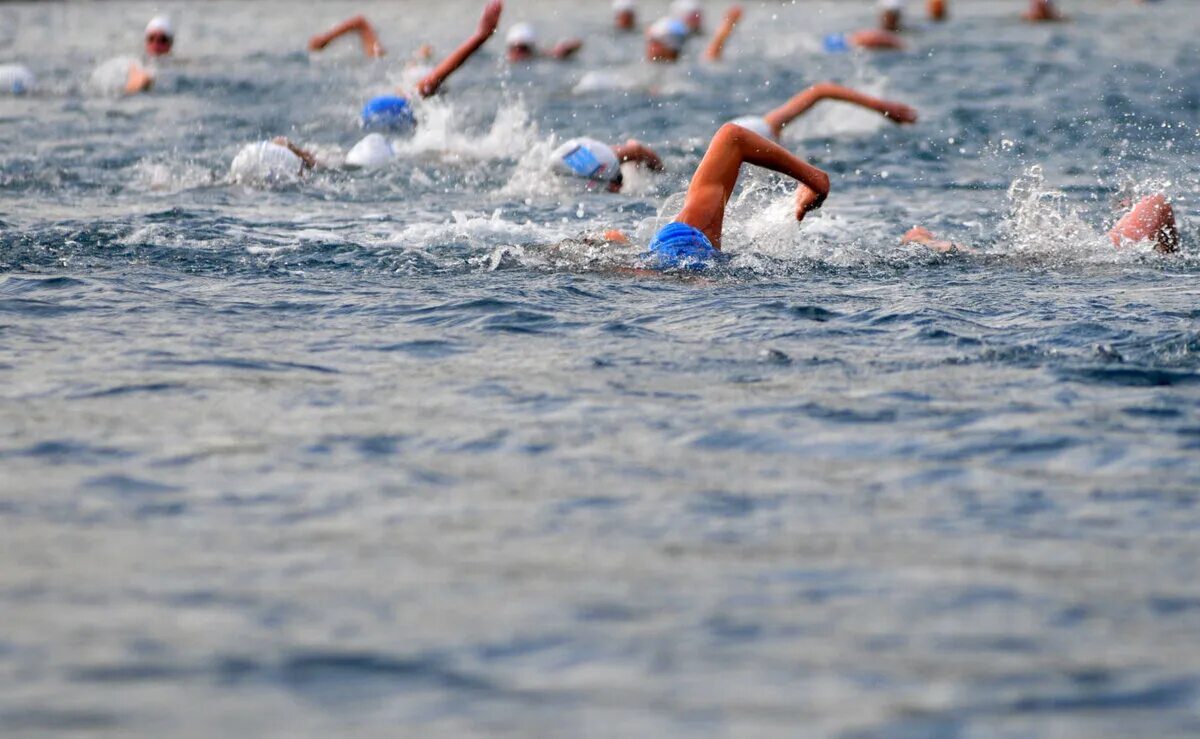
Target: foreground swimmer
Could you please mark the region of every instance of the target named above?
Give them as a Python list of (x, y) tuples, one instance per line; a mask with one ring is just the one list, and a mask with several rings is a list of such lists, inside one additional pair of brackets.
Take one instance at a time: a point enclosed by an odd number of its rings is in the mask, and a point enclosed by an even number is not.
[(632, 138), (623, 144), (611, 146), (597, 140), (585, 137), (578, 137), (566, 141), (551, 154), (551, 170), (560, 175), (584, 179), (592, 183), (603, 185), (610, 192), (619, 192), (623, 183), (621, 163), (631, 163), (655, 171), (663, 171), (662, 159), (648, 146)]
[(559, 42), (548, 52), (543, 52), (538, 47), (538, 37), (535, 29), (530, 23), (519, 23), (511, 27), (506, 37), (506, 56), (509, 62), (518, 62), (539, 59), (566, 60), (573, 56), (583, 45), (579, 39), (567, 39)]
[(1053, 0), (1030, 0), (1029, 9), (1021, 16), (1024, 20), (1032, 22), (1055, 22), (1068, 20), (1057, 9), (1054, 4)]
[(768, 139), (779, 141), (784, 128), (793, 121), (804, 114), (822, 100), (838, 100), (854, 104), (877, 112), (897, 124), (911, 124), (916, 122), (918, 115), (914, 109), (904, 104), (875, 98), (846, 87), (829, 82), (824, 82), (812, 86), (798, 94), (782, 105), (763, 116), (744, 116), (730, 122), (748, 129)]
[(717, 258), (720, 252), (723, 223), (726, 205), (736, 185), (744, 162), (789, 176), (800, 183), (796, 195), (796, 220), (802, 220), (808, 212), (821, 207), (830, 190), (829, 178), (825, 172), (803, 161), (772, 141), (737, 125), (725, 123), (713, 138), (689, 185), (682, 210), (676, 218), (658, 231), (649, 247), (651, 260), (660, 268), (675, 268), (702, 269)]
[[(1180, 240), (1173, 209), (1166, 197), (1159, 193), (1143, 198), (1132, 206), (1115, 224), (1108, 235), (1114, 246), (1119, 248), (1126, 243), (1136, 243), (1153, 242), (1155, 251), (1164, 254), (1178, 252)], [(937, 239), (927, 228), (915, 227), (902, 237), (902, 243), (913, 243), (920, 244), (940, 253), (974, 253), (975, 249), (952, 242)]]

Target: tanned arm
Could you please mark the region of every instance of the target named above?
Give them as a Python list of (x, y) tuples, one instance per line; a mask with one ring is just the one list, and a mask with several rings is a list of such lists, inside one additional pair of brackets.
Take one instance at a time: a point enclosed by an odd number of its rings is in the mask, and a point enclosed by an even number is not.
[(705, 52), (703, 58), (709, 61), (717, 61), (722, 58), (724, 47), (728, 39), (742, 16), (743, 12), (741, 6), (733, 6), (728, 10)]
[(503, 7), (501, 0), (490, 0), (485, 7), (481, 16), (475, 33), (438, 64), (434, 70), (418, 84), (417, 92), (423, 97), (433, 96), (449, 76), (459, 68), (495, 33)]
[(372, 58), (382, 57), (385, 52), (373, 27), (363, 15), (357, 15), (335, 26), (326, 32), (311, 38), (308, 45), (309, 51), (319, 51), (325, 48), (328, 44), (344, 35), (351, 33), (356, 33), (360, 36), (365, 56)]

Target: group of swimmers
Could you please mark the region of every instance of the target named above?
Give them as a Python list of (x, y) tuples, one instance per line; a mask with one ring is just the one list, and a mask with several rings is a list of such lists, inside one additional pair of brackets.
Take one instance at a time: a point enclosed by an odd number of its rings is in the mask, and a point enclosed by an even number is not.
[[(822, 100), (842, 101), (874, 111), (896, 124), (915, 124), (918, 112), (903, 103), (879, 99), (834, 83), (815, 84), (764, 115), (739, 117), (719, 127), (691, 180), (680, 213), (656, 234), (649, 247), (649, 259), (656, 268), (703, 269), (719, 259), (725, 208), (746, 162), (797, 180), (795, 217), (800, 220), (823, 204), (832, 188), (828, 174), (797, 157), (779, 142), (786, 127)], [(444, 82), (496, 33), (502, 11), (502, 0), (488, 0), (473, 33), (437, 64), (430, 66), (431, 48), (422, 46), (406, 70), (404, 89), (369, 99), (361, 111), (360, 122), (367, 135), (347, 151), (344, 166), (359, 168), (380, 166), (396, 156), (388, 137), (411, 131), (417, 124), (412, 101), (437, 94)], [(622, 164), (659, 171), (663, 161), (651, 147), (634, 139), (614, 146), (585, 136), (564, 141), (550, 156), (550, 169), (559, 175), (581, 179), (614, 193), (622, 189)], [(126, 56), (98, 66), (92, 80), (127, 95), (149, 91), (155, 79), (150, 63), (172, 53), (175, 32), (169, 19), (158, 15), (145, 28), (144, 64)], [(236, 180), (247, 176), (269, 180), (296, 178), (319, 165), (317, 156), (282, 137), (249, 145), (236, 154), (231, 170)], [(1114, 244), (1150, 241), (1160, 253), (1176, 252), (1179, 238), (1171, 205), (1163, 195), (1152, 195), (1132, 204), (1109, 233)], [(670, 14), (650, 24), (645, 31), (645, 58), (652, 63), (678, 62), (688, 40), (704, 34), (704, 11), (698, 0), (673, 0)], [(904, 49), (903, 0), (879, 0), (879, 27), (824, 38), (826, 51)], [(511, 26), (505, 38), (507, 60), (515, 64), (538, 59), (567, 60), (579, 52), (584, 42), (566, 38), (546, 48), (541, 45), (536, 29), (526, 22)], [(368, 58), (386, 53), (375, 28), (360, 14), (311, 38), (307, 48), (316, 54), (344, 35), (357, 35)], [(743, 13), (736, 5), (725, 13), (703, 52), (703, 59), (719, 60)], [(19, 94), (30, 91), (36, 83), (31, 72), (20, 65), (0, 65), (0, 90)], [(967, 247), (939, 239), (919, 226), (903, 236), (904, 243), (920, 244), (939, 252), (972, 251)], [(635, 32), (638, 24), (636, 0), (613, 0), (613, 27), (620, 32)], [(1059, 22), (1065, 20), (1052, 0), (1031, 0), (1023, 18), (1031, 22)], [(926, 0), (929, 20), (942, 23), (949, 17), (949, 0)], [(616, 231), (605, 234), (609, 241), (627, 241), (627, 237)]]

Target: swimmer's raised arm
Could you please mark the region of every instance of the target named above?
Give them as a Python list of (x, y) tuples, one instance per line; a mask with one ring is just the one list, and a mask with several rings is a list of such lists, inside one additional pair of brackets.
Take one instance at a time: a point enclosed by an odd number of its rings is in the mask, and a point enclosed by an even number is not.
[(424, 98), (434, 95), (449, 76), (460, 67), (495, 33), (503, 7), (501, 0), (490, 0), (485, 6), (475, 33), (436, 66), (434, 70), (418, 84), (417, 91)]
[(913, 123), (917, 120), (917, 112), (911, 107), (895, 102), (875, 98), (846, 87), (829, 82), (824, 82), (812, 86), (798, 94), (784, 104), (764, 116), (765, 120), (777, 137), (785, 126), (814, 106), (817, 102), (827, 99), (843, 101), (876, 111), (898, 124)]
[(725, 208), (737, 182), (743, 161), (789, 176), (801, 183), (797, 193), (796, 218), (801, 221), (806, 213), (820, 207), (830, 191), (829, 177), (825, 172), (803, 161), (776, 143), (734, 124), (724, 124), (713, 138), (689, 185), (683, 208), (676, 220), (701, 231), (715, 247), (719, 249)]
[(554, 59), (563, 60), (571, 57), (582, 48), (583, 42), (578, 39), (567, 39), (561, 41), (552, 48), (548, 56)]
[(286, 148), (302, 160), (305, 169), (309, 170), (314, 169), (317, 163), (315, 156), (310, 152), (292, 143), (285, 137), (280, 136), (273, 139), (272, 143), (282, 146)]
[(709, 61), (716, 61), (722, 58), (724, 46), (743, 14), (742, 8), (735, 5), (728, 10), (705, 52), (703, 58)]
[(308, 47), (310, 51), (320, 51), (333, 41), (342, 36), (351, 33), (357, 33), (360, 37), (363, 46), (364, 54), (368, 57), (375, 58), (383, 56), (385, 52), (374, 28), (364, 16), (357, 15), (335, 26), (326, 32), (313, 37), (309, 40)]
[(664, 167), (660, 157), (650, 147), (635, 139), (631, 138), (624, 143), (612, 147), (620, 162), (632, 162), (640, 166), (644, 166), (653, 171), (662, 171)]

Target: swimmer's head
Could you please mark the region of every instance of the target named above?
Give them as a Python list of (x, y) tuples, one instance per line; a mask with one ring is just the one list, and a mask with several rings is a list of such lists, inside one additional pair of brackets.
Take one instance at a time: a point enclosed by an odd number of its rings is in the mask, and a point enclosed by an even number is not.
[(33, 92), (36, 86), (36, 80), (32, 72), (23, 65), (13, 64), (9, 65), (0, 65), (0, 95), (6, 94), (21, 95)]
[(536, 31), (530, 23), (518, 23), (510, 28), (506, 36), (507, 57), (511, 61), (519, 61), (529, 59), (535, 56), (537, 52), (537, 36)]
[(614, 0), (612, 7), (614, 15), (614, 23), (617, 29), (622, 30), (634, 30), (636, 23), (636, 9), (635, 0)]
[(675, 0), (671, 3), (670, 10), (671, 16), (683, 22), (690, 33), (699, 33), (702, 28), (702, 10), (699, 0)]
[(843, 53), (849, 51), (850, 47), (847, 37), (845, 33), (832, 33), (825, 36), (823, 40), (823, 46), (826, 52), (831, 53)]
[(891, 32), (899, 32), (901, 24), (901, 12), (903, 8), (904, 0), (880, 0), (879, 5), (881, 9), (881, 29)]
[(410, 104), (406, 98), (394, 95), (382, 95), (371, 99), (364, 106), (361, 113), (361, 124), (364, 129), (378, 131), (405, 132), (411, 130), (417, 123)]
[(649, 246), (648, 259), (658, 269), (685, 269), (695, 271), (701, 271), (709, 267), (720, 258), (721, 253), (715, 249), (706, 235), (693, 226), (678, 222), (670, 222), (658, 231)]
[(173, 45), (174, 31), (171, 21), (167, 16), (160, 15), (155, 17), (147, 24), (144, 35), (145, 39), (145, 50), (147, 55), (152, 57), (163, 56), (170, 53)]
[(585, 179), (591, 182), (604, 185), (609, 191), (619, 191), (623, 180), (620, 165), (620, 161), (612, 147), (594, 139), (583, 137), (568, 140), (560, 146), (551, 154), (551, 169), (560, 175)]
[(689, 34), (686, 25), (680, 20), (673, 18), (662, 18), (650, 26), (647, 31), (647, 44), (646, 51), (647, 59), (653, 61), (674, 61), (678, 59), (681, 49)]

